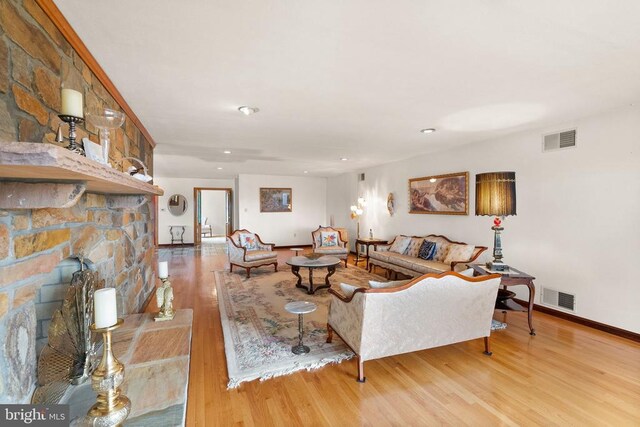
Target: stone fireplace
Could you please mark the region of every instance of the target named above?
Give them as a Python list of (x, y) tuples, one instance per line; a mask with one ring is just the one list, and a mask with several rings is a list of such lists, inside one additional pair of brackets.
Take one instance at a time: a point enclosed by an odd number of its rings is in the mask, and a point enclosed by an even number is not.
[(106, 195), (86, 194), (75, 207), (66, 209), (41, 209), (0, 212), (0, 246), (4, 251), (0, 265), (0, 341), (2, 356), (0, 360), (0, 402), (24, 402), (29, 400), (34, 389), (38, 352), (46, 342), (48, 322), (54, 310), (60, 307), (72, 273), (79, 269), (79, 263), (69, 257), (82, 256), (89, 260), (107, 287), (115, 287), (119, 298), (118, 310), (121, 315), (139, 312), (151, 294), (155, 282), (153, 233), (153, 219), (148, 203), (135, 210), (107, 208)]
[[(154, 287), (154, 212), (149, 195), (140, 203), (123, 203), (108, 192), (87, 190), (72, 207), (0, 210), (0, 403), (28, 403), (35, 387), (38, 352), (46, 342), (47, 327), (51, 314), (61, 303), (72, 272), (80, 266), (72, 257), (82, 256), (90, 261), (107, 287), (116, 287), (119, 299), (118, 308), (120, 315), (139, 312), (144, 306)], [(120, 94), (97, 75), (35, 0), (2, 0), (0, 4), (0, 142), (25, 142), (60, 145), (54, 140), (59, 121), (61, 83), (69, 84), (83, 93), (86, 109), (111, 108), (126, 112), (125, 125), (112, 133), (110, 162), (116, 170), (124, 157), (132, 156), (143, 160), (153, 175), (153, 145), (148, 134), (126, 104), (122, 104)], [(85, 123), (77, 128), (78, 139), (85, 137), (98, 142), (97, 130)], [(11, 185), (0, 177), (0, 196)], [(39, 181), (45, 183), (47, 174), (40, 174)]]

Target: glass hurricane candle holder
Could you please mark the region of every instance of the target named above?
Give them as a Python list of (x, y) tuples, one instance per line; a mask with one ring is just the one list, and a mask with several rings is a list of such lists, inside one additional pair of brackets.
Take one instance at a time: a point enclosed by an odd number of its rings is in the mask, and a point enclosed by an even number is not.
[(95, 112), (90, 112), (85, 115), (88, 123), (99, 129), (100, 142), (102, 147), (102, 153), (105, 165), (109, 165), (110, 135), (110, 130), (120, 128), (124, 122), (125, 116), (123, 112), (105, 108)]

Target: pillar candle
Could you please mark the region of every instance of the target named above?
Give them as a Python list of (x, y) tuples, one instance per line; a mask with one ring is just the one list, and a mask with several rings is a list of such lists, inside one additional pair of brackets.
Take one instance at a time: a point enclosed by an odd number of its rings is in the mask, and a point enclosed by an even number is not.
[(105, 328), (113, 325), (117, 323), (117, 311), (116, 292), (115, 288), (105, 288), (94, 291), (94, 316), (96, 328)]
[(61, 112), (62, 115), (67, 115), (82, 118), (83, 116), (83, 98), (82, 93), (72, 89), (63, 88), (61, 92), (61, 105), (62, 103)]
[(167, 278), (168, 276), (168, 262), (166, 261), (161, 261), (163, 262), (159, 262), (158, 273), (159, 278)]

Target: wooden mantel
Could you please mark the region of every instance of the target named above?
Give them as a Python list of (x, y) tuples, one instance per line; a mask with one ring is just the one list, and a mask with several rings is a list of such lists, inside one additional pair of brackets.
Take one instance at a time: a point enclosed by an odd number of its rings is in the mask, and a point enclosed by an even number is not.
[[(119, 195), (163, 195), (164, 191), (160, 187), (149, 184), (132, 177), (128, 174), (89, 159), (58, 146), (46, 143), (0, 142), (0, 208), (9, 209), (28, 209), (46, 207), (67, 207), (74, 204), (85, 191), (95, 193)], [(35, 183), (48, 185), (33, 185)]]

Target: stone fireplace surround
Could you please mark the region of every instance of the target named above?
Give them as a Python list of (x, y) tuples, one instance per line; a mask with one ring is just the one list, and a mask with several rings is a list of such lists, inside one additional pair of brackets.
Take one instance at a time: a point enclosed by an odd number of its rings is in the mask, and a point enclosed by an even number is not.
[[(117, 287), (120, 315), (139, 312), (154, 288), (154, 212), (149, 202), (136, 209), (110, 209), (108, 205), (109, 195), (83, 194), (75, 207), (58, 209), (0, 210), (0, 403), (17, 403), (28, 402), (35, 387), (37, 359), (36, 337), (39, 349), (45, 341), (47, 318), (63, 297), (64, 287), (63, 271), (73, 264), (72, 256), (82, 255), (91, 262), (106, 285)], [(125, 111), (115, 98), (119, 98), (82, 58), (87, 58), (79, 53), (39, 4), (46, 3), (49, 10), (56, 7), (48, 0), (1, 0), (0, 5), (0, 141), (55, 143), (55, 133), (60, 122), (57, 115), (60, 110), (60, 85), (64, 83), (82, 91), (87, 109), (106, 107)], [(124, 126), (112, 133), (111, 163), (117, 165), (123, 157), (132, 156), (142, 159), (153, 175), (153, 145), (135, 117), (128, 113)], [(87, 137), (97, 142), (97, 130), (85, 123), (78, 127), (78, 138)]]
[[(48, 296), (51, 300), (45, 302), (51, 286), (61, 284), (50, 281), (57, 271), (68, 269), (70, 257), (82, 255), (90, 261), (107, 287), (116, 287), (118, 296), (118, 310), (120, 315), (136, 313), (143, 307), (155, 284), (153, 232), (153, 217), (149, 202), (136, 209), (108, 209), (107, 196), (89, 193), (84, 195), (75, 207), (60, 209), (36, 209), (24, 211), (0, 211), (0, 403), (28, 402), (35, 387), (37, 362), (36, 337), (47, 332), (38, 329), (38, 319), (43, 320), (59, 304), (58, 295)], [(40, 327), (47, 326), (41, 320)]]

